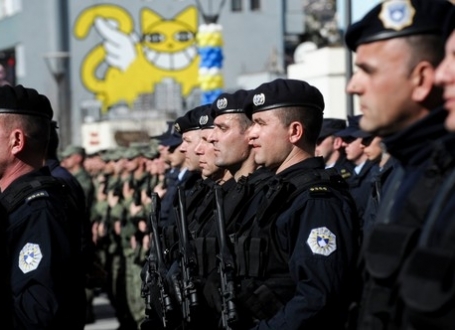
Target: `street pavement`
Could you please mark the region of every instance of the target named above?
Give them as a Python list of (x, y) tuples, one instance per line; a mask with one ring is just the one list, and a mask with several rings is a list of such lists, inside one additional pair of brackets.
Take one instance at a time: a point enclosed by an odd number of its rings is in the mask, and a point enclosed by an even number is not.
[(114, 310), (110, 304), (105, 294), (100, 294), (94, 298), (94, 306), (95, 322), (91, 324), (87, 324), (83, 330), (115, 330), (120, 326), (114, 315)]

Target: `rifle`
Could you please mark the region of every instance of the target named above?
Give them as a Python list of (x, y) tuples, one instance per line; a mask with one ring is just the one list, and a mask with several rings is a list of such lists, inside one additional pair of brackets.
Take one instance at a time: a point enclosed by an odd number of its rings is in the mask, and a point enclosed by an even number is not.
[(163, 251), (158, 230), (158, 226), (160, 209), (160, 199), (158, 194), (153, 192), (151, 195), (151, 203), (150, 226), (151, 227), (150, 240), (151, 245), (148, 258), (146, 275), (142, 287), (141, 296), (145, 298), (147, 310), (151, 310), (153, 304), (157, 313), (161, 318), (164, 328), (166, 328), (170, 320), (169, 316), (174, 310), (166, 280), (167, 269), (165, 265)]
[(128, 188), (133, 190), (133, 201), (136, 206), (138, 206), (142, 204), (141, 197), (141, 181), (135, 182), (133, 173), (131, 173), (129, 178), (128, 181)]
[(185, 193), (182, 187), (177, 187), (178, 209), (177, 224), (179, 232), (179, 247), (180, 263), (182, 274), (181, 292), (182, 294), (182, 314), (185, 321), (189, 323), (191, 322), (191, 312), (199, 305), (198, 300), (196, 287), (192, 277), (197, 266), (196, 257), (188, 237), (188, 230), (186, 212), (186, 202)]
[(239, 319), (235, 303), (235, 285), (234, 280), (235, 270), (234, 259), (227, 245), (227, 237), (225, 228), (225, 224), (223, 202), (223, 194), (222, 187), (218, 185), (215, 185), (214, 190), (216, 207), (214, 211), (217, 229), (219, 248), (219, 252), (217, 256), (218, 262), (218, 270), (220, 277), (220, 287), (219, 289), (222, 301), (222, 310), (221, 314), (222, 320), (222, 325), (223, 329), (230, 330), (232, 325), (234, 325)]
[(108, 174), (103, 174), (103, 181), (100, 183), (103, 184), (103, 188), (102, 193), (105, 195), (109, 194), (108, 193), (108, 186), (110, 175)]

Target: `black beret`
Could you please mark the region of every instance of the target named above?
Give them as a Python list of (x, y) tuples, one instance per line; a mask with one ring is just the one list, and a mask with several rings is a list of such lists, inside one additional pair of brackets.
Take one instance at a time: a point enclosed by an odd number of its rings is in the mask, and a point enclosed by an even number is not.
[(332, 118), (324, 118), (323, 121), (321, 131), (319, 135), (319, 139), (323, 139), (336, 133), (346, 128), (346, 120), (344, 119)]
[(167, 126), (167, 130), (161, 134), (159, 135), (150, 136), (150, 139), (154, 139), (161, 140), (166, 138), (170, 136), (174, 131), (174, 121), (168, 121), (166, 122)]
[(175, 128), (174, 121), (168, 121), (166, 122), (168, 126), (166, 131), (160, 135), (149, 137), (153, 140), (157, 140), (159, 145), (168, 146), (172, 148), (178, 146), (183, 142), (181, 134), (175, 131)]
[(215, 127), (214, 124), (214, 112), (210, 103), (209, 105), (207, 105), (204, 112), (201, 116), (199, 120), (199, 122), (201, 129), (212, 129)]
[(183, 142), (182, 136), (181, 134), (177, 132), (173, 132), (173, 133), (167, 135), (159, 140), (159, 144), (164, 146), (168, 146), (172, 148), (177, 147)]
[(232, 93), (221, 93), (214, 101), (211, 106), (212, 111), (212, 115), (215, 117), (222, 114), (231, 113), (244, 113), (243, 105), (248, 94), (248, 90), (240, 89)]
[(0, 87), (0, 113), (8, 113), (21, 114), (46, 117), (51, 120), (53, 116), (53, 111), (50, 103), (47, 97), (39, 93), (34, 89), (26, 88), (21, 85), (14, 86), (6, 85)]
[(426, 34), (442, 35), (448, 24), (453, 26), (455, 22), (449, 22), (450, 11), (453, 6), (448, 0), (385, 0), (376, 6), (371, 10), (359, 21), (349, 26), (346, 32), (345, 39), (346, 45), (350, 50), (355, 51), (359, 45), (372, 42), (406, 36)]
[(455, 29), (455, 6), (452, 6), (444, 27), (443, 36), (444, 40), (448, 39), (451, 34)]
[(334, 135), (340, 137), (347, 137), (362, 138), (371, 136), (371, 134), (364, 131), (360, 129), (359, 123), (362, 116), (363, 115), (357, 115), (353, 116), (348, 116), (348, 124), (346, 128), (335, 133)]
[(175, 131), (182, 134), (189, 131), (193, 130), (197, 130), (201, 129), (202, 125), (205, 125), (208, 120), (208, 112), (211, 106), (210, 104), (200, 106), (196, 107), (188, 111), (182, 116), (176, 119), (174, 126), (175, 127)]
[(300, 107), (313, 108), (322, 112), (323, 112), (325, 106), (323, 97), (319, 90), (315, 87), (302, 80), (284, 79), (280, 78), (273, 81), (262, 84), (255, 89), (249, 92), (248, 96), (244, 105), (244, 109), (247, 115), (251, 117), (253, 113), (268, 110), (285, 107)]

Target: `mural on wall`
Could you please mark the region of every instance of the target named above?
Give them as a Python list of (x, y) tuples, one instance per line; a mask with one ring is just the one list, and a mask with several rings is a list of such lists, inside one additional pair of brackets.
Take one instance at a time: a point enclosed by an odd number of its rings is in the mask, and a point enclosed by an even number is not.
[(89, 51), (81, 63), (81, 80), (86, 89), (93, 93), (102, 104), (102, 111), (106, 113), (111, 106), (124, 102), (131, 108), (135, 100), (142, 95), (154, 93), (156, 84), (170, 78), (181, 86), (181, 93), (183, 98), (188, 97), (194, 89), (199, 88), (198, 76), (199, 66), (199, 56), (196, 41), (196, 35), (198, 28), (198, 12), (195, 6), (189, 6), (177, 14), (171, 19), (167, 19), (150, 9), (146, 8), (141, 9), (140, 32), (134, 31), (134, 21), (128, 11), (121, 7), (114, 5), (104, 4), (86, 8), (76, 19), (74, 27), (74, 34), (77, 39), (85, 39), (93, 27), (101, 37), (102, 41)]

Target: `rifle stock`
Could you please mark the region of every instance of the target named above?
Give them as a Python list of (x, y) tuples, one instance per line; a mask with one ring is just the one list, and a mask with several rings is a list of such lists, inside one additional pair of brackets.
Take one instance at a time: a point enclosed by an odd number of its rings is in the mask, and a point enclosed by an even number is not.
[(218, 270), (220, 277), (220, 288), (219, 288), (222, 301), (222, 313), (221, 313), (223, 329), (230, 330), (232, 325), (234, 325), (239, 319), (235, 303), (235, 282), (234, 284), (235, 267), (234, 260), (227, 244), (227, 238), (225, 224), (223, 202), (223, 192), (221, 186), (214, 186), (216, 208), (214, 210), (217, 229), (219, 247), (218, 260)]

